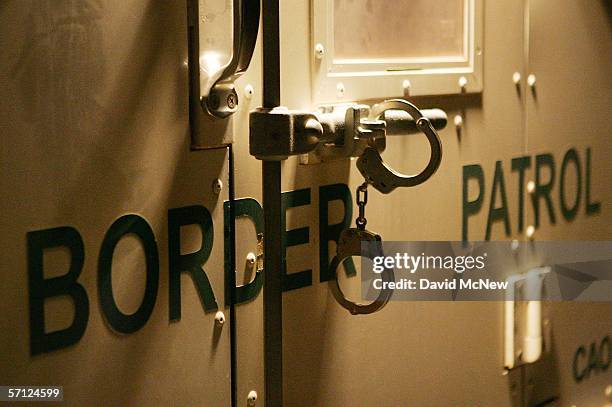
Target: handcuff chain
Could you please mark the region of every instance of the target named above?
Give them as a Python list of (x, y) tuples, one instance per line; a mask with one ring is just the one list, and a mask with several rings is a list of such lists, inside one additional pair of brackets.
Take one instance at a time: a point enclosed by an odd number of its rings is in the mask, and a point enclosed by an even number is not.
[(356, 225), (359, 230), (364, 230), (367, 223), (367, 220), (365, 216), (365, 207), (368, 201), (368, 192), (367, 190), (368, 184), (369, 183), (365, 182), (357, 188), (356, 195), (356, 199), (359, 210), (359, 214), (356, 220)]

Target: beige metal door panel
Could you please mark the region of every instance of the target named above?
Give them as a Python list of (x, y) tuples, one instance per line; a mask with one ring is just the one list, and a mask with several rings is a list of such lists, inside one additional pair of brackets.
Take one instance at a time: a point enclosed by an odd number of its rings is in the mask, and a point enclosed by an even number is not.
[[(186, 55), (186, 16), (184, 2), (20, 1), (0, 5), (0, 94), (2, 185), (1, 284), (3, 297), (0, 324), (0, 382), (5, 385), (63, 385), (66, 405), (229, 405), (230, 348), (228, 324), (223, 328), (215, 327), (215, 311), (205, 312), (192, 278), (181, 272), (181, 319), (169, 320), (169, 210), (197, 205), (210, 212), (213, 228), (205, 231), (212, 239), (211, 254), (203, 266), (220, 310), (224, 310), (223, 201), (228, 199), (228, 149), (189, 152)], [(30, 339), (27, 232), (62, 226), (75, 227), (84, 242), (84, 264), (77, 282), (83, 286), (89, 301), (87, 324), (81, 340), (62, 349), (31, 355)], [(154, 235), (159, 258), (159, 278), (150, 317), (135, 333), (123, 334), (111, 328), (100, 304), (99, 259), (103, 239), (114, 221), (125, 214), (136, 214), (147, 221)], [(112, 292), (118, 308), (125, 314), (134, 314), (142, 303), (147, 279), (144, 248), (133, 234), (120, 239), (112, 256)], [(76, 313), (70, 295), (45, 299), (46, 333), (70, 326)], [(70, 250), (59, 248), (44, 251), (44, 278), (65, 276), (70, 264)], [(196, 224), (180, 228), (181, 254), (192, 253), (207, 243)], [(218, 177), (225, 185), (218, 195), (213, 192), (213, 183)]]
[[(527, 88), (527, 123), (528, 147), (530, 151), (554, 153), (556, 167), (561, 167), (564, 153), (571, 147), (577, 148), (582, 168), (582, 187), (578, 213), (575, 219), (568, 221), (560, 212), (559, 169), (552, 194), (557, 225), (553, 228), (545, 211), (542, 221), (542, 228), (537, 232), (541, 239), (609, 239), (612, 234), (611, 224), (612, 214), (606, 206), (612, 196), (609, 175), (612, 171), (612, 152), (609, 136), (612, 130), (610, 116), (612, 82), (610, 78), (612, 63), (609, 57), (609, 51), (612, 46), (612, 36), (610, 32), (610, 9), (603, 0), (587, 3), (575, 1), (565, 2), (561, 8), (555, 1), (533, 1), (529, 9), (530, 19), (529, 56), (528, 73), (535, 75), (536, 81), (533, 91)], [(600, 210), (590, 215), (586, 213), (586, 147), (591, 149), (591, 162), (590, 203), (601, 202)], [(570, 207), (576, 195), (576, 172), (574, 166), (569, 164), (566, 179), (566, 199)]]
[[(527, 88), (526, 95), (528, 150), (543, 153), (553, 153), (557, 169), (557, 177), (551, 194), (557, 224), (552, 224), (542, 200), (541, 226), (537, 231), (537, 238), (544, 240), (610, 240), (612, 216), (608, 204), (611, 198), (610, 179), (612, 155), (609, 138), (611, 131), (609, 116), (612, 86), (610, 75), (612, 68), (609, 53), (612, 43), (610, 31), (610, 8), (606, 2), (600, 1), (586, 3), (577, 1), (559, 3), (550, 1), (531, 1), (529, 11), (530, 27), (528, 73), (535, 75), (536, 81), (533, 90)], [(604, 388), (612, 383), (612, 374), (610, 370), (598, 372), (594, 368), (584, 380), (577, 381), (573, 370), (583, 371), (588, 365), (584, 358), (591, 356), (591, 345), (600, 346), (602, 341), (612, 333), (612, 305), (608, 303), (577, 304), (555, 303), (552, 307), (552, 319), (555, 359), (558, 368), (557, 377), (560, 393), (559, 405), (600, 406), (605, 404)], [(571, 148), (577, 149), (581, 167), (581, 188), (578, 194), (578, 177), (574, 164), (569, 164), (564, 183), (566, 201), (570, 207), (579, 195), (578, 209), (574, 218), (566, 219), (560, 208), (560, 172), (565, 152)], [(591, 152), (590, 183), (587, 179), (587, 147)], [(590, 191), (591, 211), (587, 212), (587, 187)], [(586, 354), (576, 354), (582, 346)]]
[[(169, 210), (200, 204), (210, 212), (214, 231), (211, 254), (203, 266), (220, 310), (225, 310), (224, 261), (224, 203), (228, 198), (228, 149), (189, 152), (186, 9), (184, 1), (43, 1), (5, 2), (0, 8), (0, 102), (2, 186), (2, 303), (0, 384), (63, 384), (68, 404), (151, 405), (230, 405), (230, 323), (215, 328), (215, 311), (206, 310), (188, 273), (181, 274), (181, 319), (170, 321)], [(548, 392), (541, 379), (557, 387), (561, 405), (603, 405), (603, 388), (610, 383), (610, 374), (593, 374), (578, 383), (572, 375), (576, 357), (581, 370), (593, 342), (600, 346), (610, 332), (610, 304), (552, 304), (554, 370), (524, 369), (523, 386), (514, 375), (503, 375), (503, 303), (391, 303), (377, 315), (351, 316), (336, 303), (320, 271), (320, 229), (341, 221), (346, 211), (340, 200), (322, 201), (321, 187), (348, 184), (352, 199), (362, 179), (352, 160), (305, 166), (295, 157), (283, 162), (283, 191), (305, 190), (286, 215), (286, 230), (308, 227), (308, 242), (287, 248), (287, 274), (310, 270), (311, 283), (284, 293), (284, 387), (286, 406), (392, 406), (405, 405), (510, 406)], [(527, 2), (506, 0), (485, 2), (484, 93), (412, 99), (420, 108), (439, 107), (448, 112), (449, 124), (441, 133), (445, 155), (437, 174), (425, 184), (384, 195), (372, 190), (367, 208), (368, 226), (387, 240), (461, 240), (463, 166), (480, 164), (485, 176), (484, 204), (468, 221), (468, 239), (484, 240), (496, 164), (503, 167), (511, 229), (507, 234), (501, 221), (492, 224), (490, 240), (525, 239), (525, 227), (535, 222), (529, 195), (525, 195), (524, 230), (518, 228), (520, 190), (512, 159), (551, 152), (559, 168), (566, 152), (575, 147), (586, 173), (586, 151), (591, 148), (590, 193), (593, 202), (601, 202), (600, 212), (586, 214), (586, 174), (582, 174), (582, 205), (573, 221), (566, 221), (559, 211), (559, 185), (552, 189), (558, 223), (550, 225), (545, 211), (534, 237), (539, 240), (610, 239), (611, 216), (606, 206), (612, 196), (608, 186), (611, 161), (609, 143), (610, 61), (609, 9), (602, 2)], [(65, 349), (30, 356), (27, 233), (57, 226), (75, 227), (84, 242), (85, 262), (78, 280), (89, 298), (89, 315), (84, 337)], [(151, 315), (137, 332), (120, 335), (112, 329), (100, 303), (98, 274), (101, 245), (113, 221), (126, 214), (139, 214), (152, 228), (159, 257), (159, 282)], [(311, 0), (281, 1), (281, 103), (291, 109), (313, 110), (312, 79)], [(236, 199), (253, 198), (261, 204), (261, 163), (248, 154), (248, 112), (262, 103), (261, 39), (250, 68), (236, 83), (241, 108), (232, 118), (235, 190)], [(237, 405), (245, 405), (248, 392), (255, 389), (264, 404), (262, 293), (236, 307)], [(137, 310), (145, 292), (146, 271), (142, 247), (133, 235), (119, 241), (113, 258), (112, 292), (120, 310), (127, 314)], [(423, 135), (391, 138), (383, 157), (401, 172), (416, 172), (424, 166), (428, 148)], [(247, 252), (257, 253), (257, 232), (253, 219), (237, 218), (237, 281), (247, 283), (255, 276), (246, 263)], [(74, 318), (70, 296), (45, 301), (47, 331), (66, 328)], [(44, 256), (45, 277), (65, 275), (71, 252), (50, 249)], [(181, 254), (197, 251), (205, 242), (197, 225), (180, 228)], [(359, 276), (341, 279), (347, 293), (358, 296)], [(535, 95), (526, 83), (530, 72), (536, 75)], [(330, 207), (327, 223), (320, 219), (322, 202)], [(567, 194), (576, 189), (576, 180), (567, 175)], [(464, 122), (459, 132), (452, 122), (459, 114)], [(224, 183), (219, 195), (214, 193), (213, 181)], [(526, 181), (534, 179), (533, 167), (526, 172)], [(328, 242), (329, 254), (335, 253), (335, 243)], [(247, 84), (255, 91), (249, 99)]]

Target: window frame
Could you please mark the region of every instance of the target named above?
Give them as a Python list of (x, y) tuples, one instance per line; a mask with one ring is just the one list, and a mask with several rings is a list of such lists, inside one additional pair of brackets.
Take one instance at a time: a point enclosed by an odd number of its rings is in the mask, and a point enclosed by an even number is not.
[[(468, 93), (477, 93), (483, 90), (483, 0), (465, 0), (464, 23), (464, 54), (461, 58), (456, 56), (423, 58), (357, 59), (334, 59), (334, 0), (311, 0), (312, 78), (312, 99), (315, 104), (324, 104), (383, 98)], [(320, 43), (323, 52), (316, 53)]]

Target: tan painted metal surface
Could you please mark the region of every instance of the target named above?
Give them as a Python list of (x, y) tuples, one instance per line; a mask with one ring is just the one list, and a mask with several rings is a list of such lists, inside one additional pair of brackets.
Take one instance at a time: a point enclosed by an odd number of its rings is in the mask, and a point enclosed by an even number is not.
[[(227, 323), (216, 338), (213, 313), (205, 313), (188, 275), (182, 278), (183, 317), (178, 323), (168, 321), (167, 209), (200, 203), (212, 212), (215, 245), (205, 268), (219, 304), (224, 310), (223, 271), (223, 201), (228, 198), (226, 187), (218, 197), (211, 192), (212, 181), (220, 177), (227, 186), (228, 169), (226, 149), (189, 152), (185, 1), (5, 1), (0, 7), (0, 101), (2, 213), (1, 254), (0, 384), (62, 384), (71, 405), (229, 405), (230, 346)], [(601, 213), (587, 217), (583, 204), (575, 220), (567, 223), (559, 213), (558, 184), (554, 190), (557, 225), (550, 225), (545, 214), (535, 236), (541, 240), (608, 239), (612, 237), (610, 119), (610, 9), (605, 1), (532, 1), (526, 11), (521, 0), (485, 1), (484, 93), (414, 99), (419, 107), (440, 107), (449, 114), (450, 124), (442, 133), (444, 156), (439, 172), (426, 184), (386, 196), (371, 192), (367, 224), (387, 240), (461, 240), (462, 165), (478, 163), (485, 169), (486, 188), (484, 209), (469, 220), (469, 239), (484, 239), (495, 162), (503, 161), (512, 231), (507, 237), (501, 222), (493, 225), (491, 240), (525, 239), (518, 230), (517, 177), (511, 170), (511, 158), (550, 152), (559, 166), (566, 150), (575, 146), (583, 161), (586, 147), (592, 150), (592, 198), (601, 202)], [(313, 285), (284, 294), (285, 405), (290, 406), (511, 406), (518, 396), (512, 390), (513, 377), (503, 375), (503, 303), (391, 303), (377, 315), (351, 316), (335, 302), (326, 283), (319, 282), (319, 186), (345, 182), (353, 190), (363, 181), (351, 160), (304, 167), (294, 157), (283, 163), (283, 191), (310, 188), (310, 205), (289, 210), (286, 229), (309, 226), (310, 243), (288, 249), (288, 273), (312, 269)], [(67, 349), (34, 357), (29, 357), (26, 232), (61, 225), (76, 226), (85, 240), (86, 264), (80, 279), (90, 298), (90, 321), (82, 341)], [(101, 315), (96, 288), (97, 257), (103, 236), (116, 217), (135, 212), (146, 218), (155, 230), (160, 257), (160, 285), (151, 320), (138, 332), (129, 336), (113, 334)], [(604, 387), (612, 381), (611, 372), (577, 384), (571, 374), (575, 349), (611, 333), (611, 304), (568, 304), (552, 304), (555, 368), (538, 375), (556, 374), (561, 405), (602, 406)], [(312, 110), (310, 6), (309, 0), (282, 0), (282, 104), (290, 108)], [(248, 155), (248, 111), (261, 104), (261, 46), (259, 42), (250, 68), (236, 86), (243, 105), (233, 118), (236, 198), (254, 197), (261, 202), (261, 163)], [(238, 405), (245, 405), (248, 392), (255, 389), (263, 400), (262, 296), (237, 307)], [(116, 298), (121, 308), (133, 312), (142, 297), (145, 265), (137, 242), (128, 239), (115, 255)], [(383, 157), (402, 171), (416, 171), (425, 164), (427, 144), (422, 135), (391, 139)], [(241, 282), (246, 254), (257, 247), (251, 222), (238, 219), (237, 265)], [(49, 303), (50, 328), (61, 328), (70, 322), (70, 300)], [(63, 273), (66, 261), (60, 255), (49, 258), (49, 272)], [(187, 252), (201, 244), (197, 229), (186, 232)], [(331, 221), (342, 219), (342, 205), (330, 203)], [(463, 116), (464, 126), (459, 136), (452, 124), (455, 115)], [(526, 200), (525, 226), (534, 222), (530, 200)], [(529, 74), (537, 75), (535, 96), (526, 83)], [(522, 75), (519, 93), (511, 78), (516, 71)], [(243, 93), (247, 83), (255, 90), (250, 101)], [(357, 278), (342, 281), (356, 288)]]

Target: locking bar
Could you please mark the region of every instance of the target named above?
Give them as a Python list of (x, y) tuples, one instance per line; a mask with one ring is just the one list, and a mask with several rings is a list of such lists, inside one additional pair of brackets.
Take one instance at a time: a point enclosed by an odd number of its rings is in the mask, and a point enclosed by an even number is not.
[[(417, 121), (407, 112), (402, 110), (388, 110), (383, 113), (382, 120), (384, 120), (386, 124), (386, 136), (404, 136), (419, 133), (420, 130), (417, 125)], [(421, 112), (422, 116), (428, 119), (435, 130), (439, 131), (446, 127), (448, 120), (446, 112), (440, 109), (422, 109)]]
[[(262, 160), (262, 184), (264, 219), (264, 253), (263, 296), (264, 354), (264, 383), (265, 403), (266, 407), (283, 407), (283, 338), (282, 269), (283, 265), (282, 252), (282, 237), (284, 232), (281, 225), (281, 184), (282, 168), (279, 160)], [(262, 0), (263, 52), (263, 109), (272, 110), (280, 105), (280, 0)], [(263, 143), (267, 143), (265, 132), (255, 137), (251, 128), (250, 133), (251, 145), (254, 138)]]
[[(421, 132), (416, 120), (406, 110), (391, 109), (383, 111), (378, 119), (370, 118), (371, 106), (359, 104), (344, 104), (342, 105), (323, 106), (315, 113), (323, 127), (324, 133), (317, 148), (308, 154), (301, 157), (301, 164), (316, 164), (361, 156), (369, 145), (381, 153), (386, 149), (386, 137), (405, 136)], [(427, 118), (435, 130), (441, 130), (445, 128), (448, 121), (446, 113), (440, 109), (420, 109), (421, 116)]]

